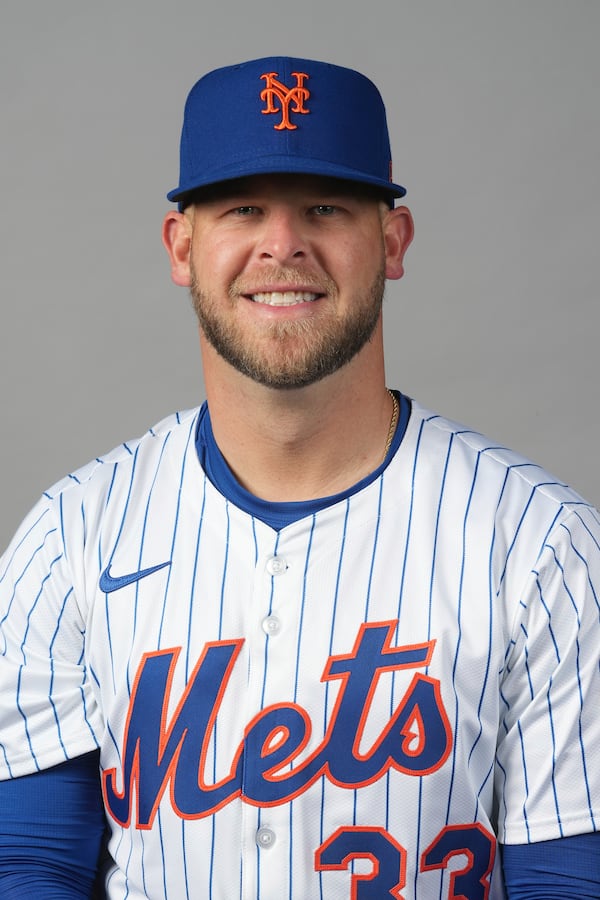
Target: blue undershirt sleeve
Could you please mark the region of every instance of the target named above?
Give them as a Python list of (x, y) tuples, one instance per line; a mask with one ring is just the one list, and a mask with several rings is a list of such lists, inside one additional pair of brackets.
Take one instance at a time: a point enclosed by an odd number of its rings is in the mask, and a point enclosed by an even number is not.
[(105, 822), (99, 774), (99, 754), (95, 751), (50, 769), (0, 783), (0, 897), (8, 900), (89, 900), (96, 875)]
[(600, 831), (538, 843), (513, 845), (504, 845), (502, 851), (505, 882), (508, 900), (600, 900)]

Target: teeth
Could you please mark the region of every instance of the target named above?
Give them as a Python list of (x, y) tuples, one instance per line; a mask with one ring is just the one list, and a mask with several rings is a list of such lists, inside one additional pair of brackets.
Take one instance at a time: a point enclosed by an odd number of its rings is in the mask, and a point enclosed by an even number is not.
[(254, 302), (274, 306), (291, 306), (299, 303), (308, 302), (313, 302), (319, 295), (315, 293), (303, 291), (289, 291), (287, 292), (269, 292), (252, 294), (251, 298)]

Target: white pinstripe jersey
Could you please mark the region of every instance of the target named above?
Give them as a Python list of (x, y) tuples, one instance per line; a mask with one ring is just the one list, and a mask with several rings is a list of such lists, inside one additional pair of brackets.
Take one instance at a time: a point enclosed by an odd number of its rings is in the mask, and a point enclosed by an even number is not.
[(164, 421), (137, 442), (122, 446), (56, 485), (29, 515), (0, 563), (0, 728), (2, 777), (21, 776), (99, 747), (114, 866), (107, 876), (109, 898), (312, 900), (316, 898), (503, 898), (495, 840), (526, 843), (596, 830), (600, 821), (600, 516), (582, 499), (525, 459), (415, 405), (401, 446), (381, 476), (359, 492), (277, 532), (229, 503), (204, 476), (195, 449), (196, 410)]

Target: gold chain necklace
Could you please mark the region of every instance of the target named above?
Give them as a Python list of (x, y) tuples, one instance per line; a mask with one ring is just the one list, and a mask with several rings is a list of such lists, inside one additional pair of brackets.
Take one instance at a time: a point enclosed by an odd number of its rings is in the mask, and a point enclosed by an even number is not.
[(393, 409), (385, 445), (384, 450), (383, 459), (385, 460), (389, 451), (396, 430), (399, 413), (399, 404), (396, 396), (393, 391), (388, 388), (387, 390), (393, 402)]

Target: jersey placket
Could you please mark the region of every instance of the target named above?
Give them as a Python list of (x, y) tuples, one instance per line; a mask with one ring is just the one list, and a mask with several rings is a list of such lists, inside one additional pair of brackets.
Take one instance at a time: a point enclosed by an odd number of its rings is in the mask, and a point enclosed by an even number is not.
[[(281, 898), (287, 895), (289, 882), (290, 840), (290, 803), (276, 801), (282, 789), (276, 784), (271, 786), (264, 772), (269, 751), (285, 738), (285, 725), (277, 726), (277, 715), (272, 711), (280, 705), (288, 706), (294, 697), (303, 587), (304, 558), (306, 543), (305, 529), (296, 526), (286, 531), (295, 533), (293, 538), (266, 529), (259, 538), (259, 552), (254, 575), (253, 596), (246, 634), (248, 661), (245, 755), (242, 786), (244, 897)], [(254, 739), (253, 729), (266, 712), (266, 716), (274, 716), (274, 728), (263, 743)]]

